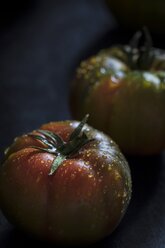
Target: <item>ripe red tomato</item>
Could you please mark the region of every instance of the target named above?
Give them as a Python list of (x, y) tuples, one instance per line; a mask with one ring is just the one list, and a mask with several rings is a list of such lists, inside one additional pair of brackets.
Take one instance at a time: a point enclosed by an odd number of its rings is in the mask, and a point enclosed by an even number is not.
[(85, 124), (86, 118), (80, 123), (76, 121), (52, 122), (41, 126), (40, 130), (18, 137), (6, 152), (5, 160), (3, 164), (0, 168), (0, 202), (1, 208), (7, 219), (21, 229), (42, 239), (61, 244), (88, 244), (101, 239), (110, 234), (116, 227), (119, 223), (125, 212), (131, 197), (131, 180), (130, 171), (127, 163), (117, 146), (111, 139), (102, 133)]
[[(137, 32), (131, 41), (129, 45), (125, 46), (119, 45), (101, 51), (94, 56), (81, 63), (78, 69), (72, 86), (71, 99), (71, 108), (74, 118), (79, 119), (86, 113), (90, 114), (89, 124), (98, 129), (108, 134), (118, 144), (122, 151), (128, 154), (145, 155), (160, 153), (165, 147), (165, 60), (164, 51), (152, 47), (152, 42), (148, 32), (145, 28), (143, 32)], [(144, 45), (139, 46), (143, 40), (144, 35)]]

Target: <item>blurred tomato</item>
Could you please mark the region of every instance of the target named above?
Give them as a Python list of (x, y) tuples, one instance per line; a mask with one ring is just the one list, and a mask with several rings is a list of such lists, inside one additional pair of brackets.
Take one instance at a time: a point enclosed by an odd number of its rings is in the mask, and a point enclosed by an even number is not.
[(71, 110), (74, 118), (80, 119), (86, 113), (90, 113), (90, 118), (89, 123), (94, 127), (105, 132), (118, 143), (123, 152), (130, 154), (143, 155), (155, 154), (161, 152), (165, 147), (165, 116), (164, 112), (165, 106), (165, 55), (164, 51), (152, 47), (152, 42), (149, 33), (144, 29), (145, 38), (144, 45), (139, 47), (139, 45), (142, 41), (143, 32), (137, 32), (131, 41), (129, 45), (125, 46), (119, 45), (104, 50), (82, 62), (77, 70), (72, 86), (71, 93)]

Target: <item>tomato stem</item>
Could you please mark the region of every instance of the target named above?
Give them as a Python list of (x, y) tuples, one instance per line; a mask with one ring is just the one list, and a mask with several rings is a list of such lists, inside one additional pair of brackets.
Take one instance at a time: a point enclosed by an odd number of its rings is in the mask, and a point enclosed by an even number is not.
[(50, 171), (48, 175), (52, 175), (60, 165), (64, 160), (65, 162), (66, 156), (64, 156), (61, 154), (60, 154), (58, 155), (57, 156), (54, 160), (51, 167)]
[(83, 128), (87, 121), (89, 117), (88, 113), (84, 118), (74, 130), (71, 134), (67, 142), (63, 142), (65, 141), (57, 134), (53, 132), (46, 130), (36, 130), (37, 133), (40, 133), (38, 134), (30, 134), (28, 135), (35, 139), (40, 141), (44, 146), (45, 147), (34, 146), (30, 146), (41, 151), (50, 153), (56, 155), (56, 156), (53, 162), (50, 170), (49, 175), (52, 175), (62, 163), (64, 160), (72, 156), (78, 152), (84, 145), (92, 141), (93, 141), (93, 139), (89, 139), (86, 134), (83, 130)]
[[(151, 36), (148, 29), (145, 27), (144, 26), (142, 30), (135, 33), (135, 34), (130, 41), (128, 46), (124, 46), (124, 48), (123, 50), (126, 55), (127, 59), (127, 63), (130, 67), (131, 69), (135, 70), (139, 69), (142, 70), (146, 70), (150, 68), (153, 62), (154, 58), (153, 48), (153, 44)], [(143, 43), (142, 44), (142, 45), (139, 44)]]

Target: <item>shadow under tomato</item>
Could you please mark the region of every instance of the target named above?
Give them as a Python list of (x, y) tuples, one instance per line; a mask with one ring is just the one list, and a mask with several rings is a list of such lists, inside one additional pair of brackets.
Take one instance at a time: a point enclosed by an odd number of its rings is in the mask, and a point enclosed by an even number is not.
[(16, 229), (16, 228), (11, 229), (13, 230), (8, 231), (6, 235), (2, 235), (6, 238), (5, 239), (3, 243), (6, 244), (2, 247), (5, 248), (10, 248), (14, 247), (21, 248), (38, 247), (43, 248), (41, 247), (54, 248), (58, 248), (60, 247), (56, 245), (52, 245), (42, 241), (37, 240), (21, 231)]
[[(60, 246), (37, 240), (30, 236), (15, 228), (12, 229), (7, 231), (5, 234), (3, 232), (3, 239), (2, 243), (4, 244), (3, 248), (10, 248), (14, 247), (21, 248), (37, 247), (44, 248), (70, 248), (74, 246), (61, 246)], [(87, 248), (85, 247), (92, 248), (102, 248), (107, 247), (107, 242), (111, 244), (111, 247), (113, 247), (113, 240), (115, 236), (113, 233), (108, 239), (104, 239), (99, 242), (86, 246), (82, 246), (80, 243), (80, 246), (76, 246), (73, 247), (81, 248)]]
[(136, 157), (128, 157), (127, 155), (127, 160), (130, 166), (132, 178), (132, 197), (129, 210), (129, 221), (133, 221), (136, 218), (138, 218), (138, 214), (142, 211), (145, 206), (151, 202), (152, 202), (152, 198), (156, 193), (160, 179), (160, 175), (163, 173), (163, 169), (165, 160), (165, 158), (164, 154), (161, 154), (156, 156)]

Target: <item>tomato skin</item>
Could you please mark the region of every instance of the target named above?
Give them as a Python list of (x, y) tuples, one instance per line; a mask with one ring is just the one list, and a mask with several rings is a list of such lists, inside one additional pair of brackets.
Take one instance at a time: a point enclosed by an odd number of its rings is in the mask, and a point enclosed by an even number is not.
[(164, 33), (165, 10), (165, 6), (164, 1), (160, 0), (155, 0), (151, 1), (147, 0), (124, 0), (126, 1), (118, 0), (105, 0), (110, 10), (114, 15), (121, 26), (126, 28), (129, 29), (137, 29), (142, 27), (145, 25), (152, 31), (158, 33)]
[(165, 75), (164, 70), (165, 62), (163, 58), (163, 51), (155, 50), (155, 58), (150, 69), (149, 70), (131, 69), (125, 61), (126, 59), (124, 53), (117, 47), (111, 47), (113, 48), (103, 50), (94, 56), (82, 62), (77, 70), (71, 89), (71, 110), (74, 118), (80, 119), (86, 113), (90, 114), (89, 124), (98, 129), (108, 134), (119, 146), (124, 153), (135, 155), (147, 155), (160, 153), (165, 147), (165, 115), (164, 111), (165, 105)]
[[(90, 244), (107, 236), (116, 228), (123, 216), (129, 203), (131, 195), (131, 177), (129, 168), (127, 163), (117, 146), (109, 137), (87, 125), (84, 127), (89, 136), (95, 138), (95, 141), (85, 145), (71, 158), (65, 159), (52, 176), (48, 175), (55, 155), (32, 148), (33, 143), (36, 140), (30, 139), (25, 148), (23, 141), (27, 136), (21, 136), (11, 146), (13, 152), (11, 153), (9, 147), (5, 161), (0, 168), (0, 203), (2, 211), (9, 220), (18, 227), (32, 234), (38, 238), (61, 244), (69, 244), (74, 245), (83, 244)], [(66, 122), (50, 123), (42, 126), (40, 129), (53, 131), (60, 134), (63, 139), (67, 141), (69, 136), (78, 124), (78, 122), (70, 122)]]

